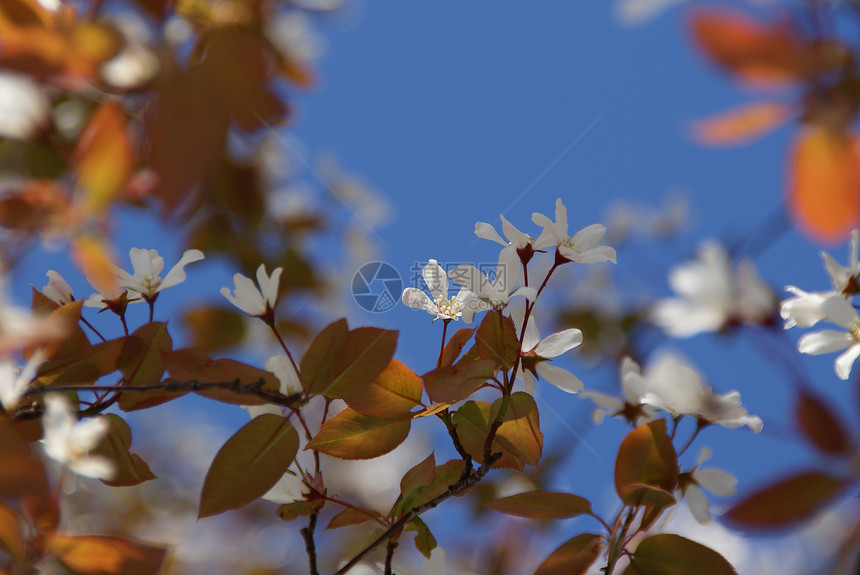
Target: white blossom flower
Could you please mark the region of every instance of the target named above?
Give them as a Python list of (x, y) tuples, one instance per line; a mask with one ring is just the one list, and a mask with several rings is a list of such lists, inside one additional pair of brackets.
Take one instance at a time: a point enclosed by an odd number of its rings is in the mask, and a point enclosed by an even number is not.
[(46, 455), (55, 460), (75, 473), (79, 475), (110, 480), (114, 477), (116, 471), (112, 462), (105, 457), (98, 455), (91, 455), (90, 451), (95, 448), (111, 429), (107, 419), (100, 416), (77, 422), (72, 407), (64, 396), (57, 394), (50, 394), (45, 397), (46, 410), (42, 420), (44, 436), (41, 442)]
[[(475, 295), (463, 286), (455, 297), (448, 298), (449, 288), (448, 277), (442, 267), (438, 265), (437, 260), (431, 259), (421, 272), (432, 298), (417, 288), (406, 288), (402, 295), (402, 301), (405, 305), (414, 309), (422, 309), (434, 316), (433, 321), (440, 319), (457, 321), (461, 316), (467, 302)], [(471, 322), (470, 316), (466, 323)]]
[(591, 399), (597, 406), (593, 414), (593, 420), (595, 424), (600, 424), (606, 415), (620, 416), (625, 418), (636, 426), (652, 421), (657, 418), (657, 410), (653, 407), (642, 402), (647, 390), (646, 381), (642, 376), (640, 367), (631, 357), (624, 357), (620, 365), (621, 398), (593, 391), (584, 391), (579, 394), (580, 397)]
[(830, 296), (839, 295), (837, 291), (823, 292), (806, 292), (794, 286), (789, 285), (784, 289), (795, 296), (784, 300), (780, 304), (780, 314), (785, 322), (784, 328), (788, 329), (796, 326), (804, 328), (812, 327), (827, 317), (821, 306)]
[(850, 252), (848, 266), (846, 267), (841, 266), (834, 258), (825, 252), (821, 254), (824, 261), (824, 265), (826, 270), (830, 276), (835, 291), (845, 296), (849, 296), (860, 292), (860, 284), (858, 284), (858, 274), (860, 274), (860, 262), (858, 262), (858, 251), (860, 251), (860, 230), (855, 229), (851, 233)]
[(616, 251), (609, 246), (596, 246), (597, 242), (604, 236), (606, 229), (602, 224), (594, 224), (581, 230), (571, 237), (568, 231), (567, 209), (562, 202), (561, 198), (557, 198), (555, 211), (556, 221), (554, 222), (544, 215), (539, 213), (533, 213), (532, 218), (533, 222), (543, 228), (542, 233), (534, 243), (535, 250), (555, 245), (559, 253), (567, 260), (580, 263), (597, 263), (609, 261), (616, 264)]
[(467, 301), (462, 312), (463, 320), (470, 324), (475, 313), (492, 309), (500, 311), (505, 308), (512, 297), (522, 296), (529, 300), (534, 300), (538, 291), (532, 287), (522, 287), (514, 289), (518, 280), (521, 263), (519, 257), (515, 251), (502, 250), (492, 280), (470, 264), (461, 264), (449, 273), (450, 278), (474, 294), (474, 298)]
[(50, 281), (41, 290), (42, 294), (54, 302), (61, 306), (74, 301), (72, 289), (69, 285), (59, 273), (53, 270), (49, 270), (46, 274)]
[(697, 260), (685, 263), (673, 269), (668, 278), (670, 286), (680, 297), (660, 300), (655, 304), (652, 314), (652, 321), (663, 328), (668, 334), (677, 337), (687, 337), (703, 332), (720, 330), (733, 323), (766, 323), (773, 313), (776, 303), (775, 297), (769, 287), (760, 278), (750, 262), (742, 262), (738, 267), (736, 274), (732, 272), (728, 255), (719, 243), (708, 241), (699, 247)]
[(436, 546), (431, 552), (430, 558), (420, 567), (419, 575), (446, 575), (447, 569), (446, 553), (442, 547)]
[[(502, 250), (507, 250), (517, 252), (521, 259), (525, 256), (527, 261), (533, 253), (533, 249), (528, 249), (533, 241), (532, 237), (521, 231), (512, 224), (501, 214), (499, 217), (502, 223), (502, 227), (506, 240), (501, 237), (493, 226), (484, 222), (477, 222), (475, 225), (475, 235), (480, 238), (489, 240), (504, 246)], [(519, 250), (526, 250), (523, 254), (519, 254)]]
[(187, 264), (205, 259), (201, 250), (193, 249), (185, 251), (179, 261), (167, 274), (163, 279), (160, 275), (164, 267), (164, 261), (157, 251), (137, 248), (131, 248), (129, 255), (134, 271), (133, 275), (118, 267), (114, 266), (114, 273), (120, 281), (121, 286), (140, 294), (145, 300), (153, 300), (160, 291), (184, 282), (186, 278), (184, 268)]
[(825, 315), (826, 319), (848, 331), (832, 330), (824, 330), (805, 334), (798, 340), (798, 350), (803, 353), (816, 355), (846, 350), (835, 359), (834, 366), (835, 373), (843, 380), (847, 380), (855, 361), (860, 354), (860, 318), (852, 305), (845, 299), (837, 294), (828, 298), (821, 304), (821, 308)]
[(50, 121), (50, 103), (43, 89), (35, 82), (26, 76), (3, 72), (0, 76), (0, 137), (11, 138), (25, 140), (34, 136), (41, 130), (48, 126)]
[(234, 294), (231, 294), (229, 288), (225, 287), (221, 288), (220, 293), (234, 305), (249, 315), (256, 317), (264, 316), (274, 310), (277, 301), (279, 281), (283, 268), (279, 267), (274, 269), (271, 276), (267, 275), (265, 264), (260, 264), (256, 272), (257, 281), (259, 288), (247, 277), (239, 273), (233, 275)]
[(300, 476), (289, 471), (284, 474), (272, 488), (261, 497), (266, 500), (281, 504), (286, 504), (304, 500), (304, 495), (308, 490)]
[(705, 385), (699, 373), (680, 356), (671, 352), (661, 352), (646, 367), (642, 375), (645, 392), (641, 401), (657, 409), (665, 411), (674, 417), (685, 415), (694, 416), (707, 423), (720, 425), (729, 428), (734, 428), (746, 425), (755, 433), (761, 432), (762, 421), (759, 417), (750, 415), (741, 405), (740, 394), (735, 390), (722, 395), (714, 394), (710, 386)]
[[(292, 363), (286, 355), (282, 354), (270, 357), (265, 364), (265, 370), (273, 373), (279, 381), (279, 392), (283, 395), (287, 396), (302, 392), (303, 388), (299, 377), (294, 368)], [(281, 415), (283, 410), (281, 407), (273, 404), (266, 404), (262, 405), (250, 405), (241, 407), (247, 410), (252, 419), (263, 414), (272, 414)]]
[(33, 354), (23, 369), (19, 371), (13, 363), (7, 359), (0, 360), (0, 403), (7, 412), (11, 412), (17, 405), (29, 385), (33, 381), (37, 369), (39, 365), (45, 358), (44, 351), (40, 349)]
[(729, 472), (715, 468), (701, 468), (701, 464), (712, 456), (712, 451), (706, 447), (702, 447), (695, 466), (689, 474), (683, 474), (681, 490), (683, 491), (688, 508), (691, 514), (698, 523), (705, 524), (712, 520), (709, 509), (709, 502), (704, 490), (721, 497), (729, 497), (736, 493), (737, 478)]
[[(534, 376), (539, 377), (558, 388), (569, 393), (576, 393), (584, 390), (584, 385), (575, 375), (564, 369), (551, 364), (548, 359), (557, 357), (581, 344), (583, 340), (582, 332), (578, 329), (572, 328), (553, 334), (542, 340), (533, 317), (530, 317), (523, 336), (521, 357), (523, 381), (527, 392), (533, 395), (535, 386)], [(518, 332), (522, 323), (522, 317), (513, 314)]]

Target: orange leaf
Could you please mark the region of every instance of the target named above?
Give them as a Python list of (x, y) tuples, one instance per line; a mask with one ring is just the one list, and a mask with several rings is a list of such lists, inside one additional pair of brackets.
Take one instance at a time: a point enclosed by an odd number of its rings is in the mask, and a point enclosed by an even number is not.
[(735, 145), (752, 141), (764, 135), (789, 119), (794, 107), (783, 103), (771, 102), (760, 102), (735, 108), (717, 116), (694, 122), (692, 128), (692, 135), (695, 140), (702, 144), (717, 146)]
[(97, 109), (90, 118), (79, 139), (75, 154), (78, 162), (77, 171), (79, 184), (85, 194), (85, 206), (89, 212), (99, 214), (105, 210), (124, 187), (132, 172), (135, 164), (133, 148), (123, 109), (117, 102), (108, 101)]
[(96, 236), (83, 235), (73, 238), (70, 249), (72, 258), (76, 265), (84, 274), (90, 284), (100, 293), (109, 294), (116, 290), (118, 281), (113, 272), (114, 268), (113, 257), (110, 248), (102, 238)]
[(746, 84), (758, 87), (768, 87), (799, 80), (805, 71), (807, 60), (802, 46), (798, 41), (791, 27), (786, 23), (764, 25), (740, 13), (725, 10), (697, 9), (692, 14), (690, 26), (694, 39), (712, 61)]
[(860, 138), (855, 134), (843, 134), (819, 125), (810, 125), (803, 129), (795, 140), (789, 159), (789, 187), (788, 208), (796, 224), (802, 232), (821, 242), (834, 243), (841, 241), (860, 221)]
[(618, 494), (624, 502), (633, 505), (639, 505), (643, 496), (638, 484), (644, 484), (657, 487), (669, 493), (673, 492), (678, 483), (678, 472), (677, 457), (672, 443), (666, 431), (666, 422), (663, 418), (640, 426), (627, 435), (619, 447), (615, 470), (615, 483)]
[(349, 460), (376, 458), (393, 450), (405, 440), (409, 433), (411, 426), (410, 420), (398, 421), (364, 415), (349, 408), (347, 408), (325, 422), (314, 438), (306, 445), (305, 449), (312, 449), (333, 457)]
[(344, 399), (350, 407), (360, 412), (370, 416), (392, 418), (404, 415), (410, 412), (413, 408), (421, 406), (421, 399), (423, 392), (423, 385), (420, 377), (402, 362), (392, 359), (389, 364), (371, 385), (354, 394), (347, 395)]
[(159, 572), (164, 561), (166, 548), (149, 546), (123, 539), (100, 536), (55, 536), (50, 539), (49, 547), (63, 565), (75, 572), (85, 575), (153, 575)]

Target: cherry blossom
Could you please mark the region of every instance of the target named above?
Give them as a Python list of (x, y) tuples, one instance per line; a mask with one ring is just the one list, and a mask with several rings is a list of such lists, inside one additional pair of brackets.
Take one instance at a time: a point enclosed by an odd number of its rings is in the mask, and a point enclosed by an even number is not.
[[(449, 286), (448, 277), (442, 267), (438, 265), (437, 260), (431, 259), (421, 272), (432, 298), (422, 291), (416, 288), (406, 288), (402, 295), (402, 301), (405, 305), (414, 309), (422, 309), (434, 316), (433, 321), (439, 319), (456, 321), (463, 315), (463, 311), (467, 303), (476, 296), (463, 286), (455, 297), (449, 297)], [(468, 315), (469, 320), (464, 319), (467, 323), (471, 322), (472, 315)]]
[(677, 337), (687, 337), (703, 332), (718, 331), (733, 323), (767, 323), (775, 311), (776, 299), (770, 287), (761, 280), (751, 262), (745, 260), (739, 264), (736, 273), (732, 271), (728, 255), (720, 244), (708, 240), (699, 247), (696, 260), (682, 264), (671, 271), (668, 279), (670, 286), (679, 297), (660, 300), (655, 304), (652, 314), (652, 321), (663, 328), (667, 334)]
[(607, 230), (602, 224), (594, 224), (579, 231), (571, 237), (568, 231), (568, 224), (567, 209), (562, 202), (561, 198), (557, 198), (555, 211), (556, 221), (554, 222), (544, 215), (539, 213), (533, 213), (532, 218), (533, 222), (543, 228), (542, 233), (534, 243), (534, 249), (539, 250), (553, 245), (557, 247), (558, 253), (567, 260), (580, 263), (597, 263), (609, 261), (616, 264), (616, 253), (614, 249), (608, 246), (596, 246)]
[(69, 402), (64, 396), (57, 394), (50, 394), (45, 397), (46, 410), (42, 420), (44, 436), (41, 441), (45, 454), (78, 475), (103, 479), (112, 479), (116, 472), (112, 462), (103, 455), (91, 455), (90, 451), (94, 449), (109, 432), (110, 425), (107, 419), (100, 416), (76, 422), (75, 415)]
[(8, 359), (0, 359), (0, 404), (7, 412), (11, 412), (17, 405), (29, 385), (34, 379), (37, 368), (45, 358), (44, 350), (38, 350), (31, 357), (25, 366), (20, 370)]
[(129, 254), (134, 273), (130, 274), (121, 268), (115, 267), (114, 273), (120, 281), (122, 287), (140, 294), (146, 301), (154, 300), (160, 291), (184, 282), (186, 278), (184, 268), (187, 264), (205, 259), (201, 250), (193, 249), (185, 251), (179, 261), (167, 274), (163, 279), (160, 275), (164, 267), (164, 261), (157, 251), (137, 248), (131, 248)]
[(825, 292), (806, 292), (794, 286), (789, 285), (784, 289), (795, 296), (784, 300), (780, 304), (780, 314), (785, 323), (783, 328), (788, 329), (796, 326), (804, 328), (811, 327), (827, 317), (821, 307), (825, 300), (834, 295), (839, 295), (837, 291)]
[(821, 308), (827, 320), (847, 330), (824, 330), (806, 334), (798, 340), (798, 350), (802, 353), (816, 355), (845, 350), (834, 362), (834, 370), (840, 379), (847, 380), (855, 361), (860, 355), (860, 319), (857, 312), (849, 302), (838, 294), (828, 298), (821, 304)]
[(46, 274), (50, 281), (41, 290), (44, 295), (59, 305), (64, 305), (74, 301), (72, 289), (62, 276), (57, 272), (53, 270), (49, 270)]
[(698, 523), (705, 524), (712, 520), (709, 509), (710, 505), (705, 490), (721, 497), (729, 497), (736, 493), (737, 478), (729, 472), (715, 468), (701, 468), (702, 464), (712, 456), (712, 451), (706, 447), (702, 447), (695, 466), (691, 472), (684, 474), (679, 478), (680, 488), (684, 495), (690, 513)]
[(493, 226), (484, 222), (477, 222), (475, 225), (475, 235), (480, 238), (489, 240), (504, 246), (503, 250), (513, 251), (517, 253), (522, 261), (528, 262), (534, 254), (534, 250), (532, 244), (533, 238), (527, 234), (521, 231), (512, 224), (502, 215), (499, 216), (504, 234), (507, 241), (501, 237)]
[(830, 276), (835, 291), (845, 296), (848, 296), (860, 293), (860, 283), (858, 283), (858, 274), (860, 274), (860, 262), (858, 262), (858, 251), (860, 251), (860, 230), (855, 229), (851, 232), (850, 251), (848, 266), (846, 267), (841, 266), (834, 258), (825, 252), (821, 252), (825, 268)]
[(261, 497), (266, 500), (281, 504), (286, 504), (304, 500), (304, 494), (308, 492), (306, 487), (301, 477), (289, 471), (284, 474), (272, 488)]
[[(523, 336), (521, 357), (523, 381), (527, 392), (533, 395), (535, 386), (534, 377), (542, 378), (559, 389), (568, 393), (576, 393), (584, 389), (583, 383), (574, 375), (566, 370), (551, 364), (548, 359), (557, 357), (578, 346), (583, 342), (583, 336), (580, 330), (573, 328), (556, 333), (542, 339), (533, 317), (530, 317)], [(523, 319), (514, 315), (514, 320), (517, 325), (518, 332)]]
[(450, 278), (455, 281), (474, 294), (475, 298), (467, 301), (462, 313), (462, 317), (466, 323), (470, 323), (475, 313), (492, 309), (499, 311), (505, 308), (512, 297), (521, 296), (533, 301), (536, 297), (538, 291), (531, 287), (525, 287), (515, 288), (518, 278), (521, 263), (516, 251), (502, 250), (492, 279), (470, 264), (461, 264), (449, 273)]
[(642, 402), (647, 390), (646, 381), (642, 376), (640, 367), (631, 357), (624, 357), (620, 365), (621, 398), (593, 391), (584, 391), (579, 394), (580, 397), (591, 399), (597, 406), (593, 414), (593, 421), (597, 424), (601, 423), (606, 414), (623, 417), (636, 426), (649, 422), (657, 418), (657, 410), (653, 407)]
[(270, 277), (266, 271), (265, 264), (260, 264), (256, 272), (257, 283), (259, 288), (247, 277), (239, 273), (233, 275), (234, 291), (232, 295), (228, 287), (221, 288), (220, 293), (239, 309), (252, 316), (257, 317), (265, 316), (273, 312), (277, 301), (279, 281), (283, 268), (275, 268)]
[[(283, 395), (287, 396), (302, 392), (303, 390), (300, 379), (292, 363), (286, 355), (281, 354), (269, 358), (265, 364), (265, 369), (273, 373), (279, 381), (279, 392)], [(283, 411), (281, 407), (268, 403), (263, 405), (250, 405), (241, 407), (247, 410), (252, 419), (263, 414), (272, 414), (281, 415)]]

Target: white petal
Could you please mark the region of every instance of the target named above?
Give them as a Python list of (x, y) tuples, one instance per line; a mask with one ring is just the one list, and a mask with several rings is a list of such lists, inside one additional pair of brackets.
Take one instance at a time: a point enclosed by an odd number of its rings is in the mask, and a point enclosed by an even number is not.
[(239, 406), (247, 411), (251, 419), (253, 419), (262, 415), (267, 414), (282, 416), (283, 412), (281, 408), (272, 404), (267, 404), (263, 405), (257, 405)]
[(262, 297), (269, 305), (273, 309), (277, 301), (279, 282), (283, 268), (279, 267), (275, 268), (270, 276), (266, 275), (265, 265), (261, 264), (258, 268), (256, 274)]
[(738, 481), (736, 477), (730, 473), (720, 469), (710, 468), (704, 469), (696, 469), (693, 473), (694, 479), (705, 489), (718, 496), (724, 497), (728, 497), (735, 494)]
[(41, 290), (44, 295), (56, 303), (60, 305), (71, 302), (73, 299), (72, 289), (69, 285), (59, 273), (53, 270), (49, 270), (46, 274), (50, 281)]
[(784, 289), (795, 296), (784, 300), (780, 303), (780, 315), (785, 321), (785, 330), (796, 326), (804, 328), (812, 327), (822, 320), (827, 318), (821, 306), (827, 298), (835, 294), (831, 292), (824, 293), (806, 292), (794, 286), (786, 286)]
[(443, 299), (447, 300), (448, 296), (448, 278), (443, 268), (439, 266), (436, 260), (431, 259), (427, 265), (422, 269), (422, 275), (425, 282), (431, 295), (435, 299)]
[(404, 305), (413, 309), (422, 309), (435, 316), (437, 311), (437, 307), (433, 301), (422, 291), (416, 288), (406, 288), (402, 295), (402, 301)]
[(822, 309), (829, 320), (846, 329), (850, 330), (860, 325), (860, 319), (856, 310), (848, 300), (838, 295), (827, 298), (821, 305)]
[(102, 456), (93, 455), (92, 456), (77, 458), (69, 462), (69, 469), (79, 475), (108, 480), (112, 479), (116, 474), (116, 470), (112, 461)]
[(524, 385), (524, 390), (530, 395), (534, 395), (535, 386), (535, 382), (533, 374), (528, 370), (523, 370), (522, 376)]
[(164, 278), (156, 291), (160, 291), (167, 288), (177, 285), (185, 281), (186, 277), (184, 268), (187, 264), (202, 260), (204, 259), (204, 254), (199, 250), (194, 249), (185, 251), (179, 261), (168, 273)]
[(579, 252), (584, 252), (593, 248), (601, 238), (605, 235), (606, 229), (604, 225), (600, 224), (593, 224), (579, 231), (572, 237), (571, 242), (574, 248)]
[(446, 554), (443, 548), (437, 546), (431, 553), (430, 558), (420, 567), (419, 575), (446, 575), (447, 570), (446, 561)]
[(486, 279), (480, 271), (474, 266), (470, 264), (461, 264), (449, 272), (450, 279), (479, 296), (483, 296), (483, 286)]
[(504, 246), (509, 244), (503, 240), (494, 227), (487, 223), (481, 222), (477, 222), (475, 225), (475, 235), (480, 238), (492, 241)]
[(696, 465), (697, 467), (712, 457), (713, 453), (711, 449), (707, 446), (703, 446), (700, 450), (699, 454), (697, 458)]
[(860, 354), (860, 344), (856, 343), (847, 349), (843, 354), (839, 355), (835, 361), (834, 366), (835, 371), (842, 380), (848, 380), (852, 368), (854, 363)]
[[(522, 348), (523, 352), (528, 352), (536, 349), (540, 344), (540, 334), (533, 316), (530, 317), (524, 333), (522, 336)], [(521, 317), (519, 322), (515, 321), (519, 326), (521, 323)]]
[(291, 395), (302, 391), (302, 386), (299, 377), (294, 368), (292, 363), (286, 355), (281, 354), (270, 357), (265, 364), (265, 369), (271, 372), (276, 376), (280, 383), (279, 390), (283, 395)]
[(94, 418), (86, 419), (74, 423), (68, 435), (68, 440), (73, 449), (77, 451), (88, 451), (96, 447), (107, 434), (110, 430), (110, 423), (105, 417), (95, 417)]
[(615, 249), (609, 246), (599, 246), (586, 251), (580, 252), (574, 261), (585, 264), (606, 262), (617, 263), (617, 255)]
[(583, 333), (578, 329), (572, 328), (551, 335), (541, 341), (536, 350), (537, 354), (543, 357), (551, 358), (556, 357), (580, 345), (583, 340)]
[(273, 487), (266, 493), (261, 498), (280, 504), (285, 504), (303, 500), (303, 490), (304, 486), (300, 477), (291, 473), (285, 473)]
[(234, 290), (234, 294), (230, 293), (229, 289), (224, 287), (219, 292), (238, 308), (252, 316), (258, 316), (263, 315), (266, 311), (265, 301), (262, 295), (252, 280), (238, 273), (233, 275)]
[(515, 248), (524, 248), (529, 242), (529, 236), (522, 232), (501, 215), (500, 215), (503, 231), (506, 237)]
[(598, 406), (613, 412), (619, 411), (624, 408), (624, 402), (616, 397), (593, 391), (584, 391), (580, 393), (578, 397), (590, 399)]
[(712, 519), (709, 510), (709, 503), (706, 495), (698, 486), (690, 484), (686, 489), (684, 494), (688, 508), (691, 514), (698, 523), (703, 524), (710, 522)]
[(574, 394), (584, 390), (584, 385), (578, 378), (568, 371), (547, 362), (538, 362), (536, 368), (538, 373), (544, 380), (565, 392)]
[(840, 351), (852, 345), (854, 338), (850, 333), (836, 330), (823, 330), (823, 331), (808, 333), (802, 336), (798, 341), (798, 352), (803, 353), (816, 355)]

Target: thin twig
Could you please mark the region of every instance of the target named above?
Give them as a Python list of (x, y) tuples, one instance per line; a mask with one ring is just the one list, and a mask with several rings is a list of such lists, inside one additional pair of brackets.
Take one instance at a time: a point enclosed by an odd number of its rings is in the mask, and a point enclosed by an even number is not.
[(318, 513), (317, 511), (312, 511), (309, 518), (308, 526), (300, 530), (305, 542), (309, 561), (310, 575), (319, 575), (317, 564), (317, 560), (314, 536)]
[(392, 565), (394, 554), (399, 544), (396, 538), (398, 534), (389, 539), (387, 546), (386, 556), (385, 563), (385, 575), (392, 575)]

